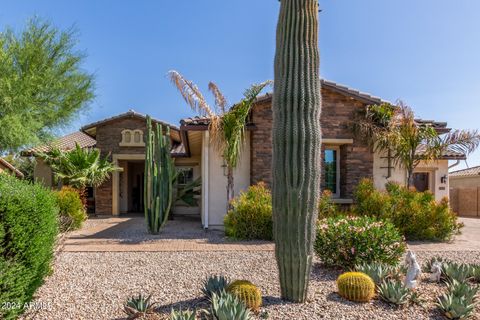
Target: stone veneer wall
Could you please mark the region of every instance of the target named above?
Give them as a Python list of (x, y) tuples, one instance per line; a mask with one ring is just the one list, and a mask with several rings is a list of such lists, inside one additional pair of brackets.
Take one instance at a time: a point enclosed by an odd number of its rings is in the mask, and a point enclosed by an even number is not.
[[(322, 88), (322, 112), (321, 117), (322, 133), (323, 138), (350, 139), (354, 139), (354, 144), (342, 145), (340, 148), (340, 168), (341, 173), (340, 178), (340, 198), (352, 198), (354, 189), (360, 180), (365, 177), (373, 178), (373, 154), (369, 147), (355, 138), (352, 133), (351, 129), (351, 120), (356, 109), (366, 105), (359, 101), (328, 89)], [(253, 109), (251, 119), (255, 126), (252, 130), (251, 135), (251, 183), (254, 184), (260, 181), (265, 181), (269, 186), (271, 182), (272, 142), (272, 119), (271, 100), (258, 103)], [(321, 148), (324, 149), (325, 145)]]
[[(133, 130), (138, 129), (142, 130), (146, 135), (146, 124), (144, 120), (134, 117), (126, 117), (124, 118), (116, 119), (97, 126), (96, 133), (96, 138), (97, 142), (96, 147), (101, 150), (102, 157), (113, 154), (142, 154), (146, 151), (144, 147), (120, 147), (119, 144), (121, 141), (121, 131), (125, 129)], [(111, 178), (100, 186), (96, 188), (95, 201), (96, 214), (112, 214), (112, 181)]]

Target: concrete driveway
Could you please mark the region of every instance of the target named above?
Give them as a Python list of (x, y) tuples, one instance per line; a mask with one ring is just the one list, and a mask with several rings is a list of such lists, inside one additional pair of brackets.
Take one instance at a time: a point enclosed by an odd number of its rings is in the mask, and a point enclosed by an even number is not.
[(462, 233), (454, 238), (451, 242), (447, 243), (417, 242), (408, 242), (408, 245), (411, 250), (418, 251), (480, 251), (480, 219), (476, 218), (459, 218), (460, 221), (464, 223), (464, 227), (461, 231)]

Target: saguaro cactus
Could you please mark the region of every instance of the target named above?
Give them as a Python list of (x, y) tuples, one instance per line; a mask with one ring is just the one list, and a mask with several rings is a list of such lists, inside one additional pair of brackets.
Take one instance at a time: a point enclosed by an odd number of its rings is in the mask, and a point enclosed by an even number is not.
[(156, 130), (152, 130), (151, 118), (147, 115), (147, 127), (145, 163), (144, 194), (144, 203), (145, 217), (149, 231), (153, 234), (158, 234), (163, 225), (166, 223), (171, 208), (173, 193), (173, 179), (175, 172), (173, 161), (170, 154), (170, 131), (168, 127), (164, 136), (161, 124), (156, 124)]
[(281, 293), (283, 298), (295, 302), (304, 302), (307, 296), (311, 267), (320, 188), (321, 154), (321, 137), (320, 122), (321, 100), (319, 69), (318, 30), (318, 0), (281, 0), (279, 19), (277, 29), (274, 82), (273, 109), (273, 177), (272, 196), (273, 200), (275, 251), (280, 275)]

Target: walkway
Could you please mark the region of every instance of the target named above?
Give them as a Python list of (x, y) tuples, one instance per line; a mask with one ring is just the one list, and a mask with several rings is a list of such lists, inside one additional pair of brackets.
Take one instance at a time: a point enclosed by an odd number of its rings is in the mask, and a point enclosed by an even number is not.
[(144, 219), (140, 216), (130, 217), (106, 217), (92, 218), (87, 221), (82, 229), (70, 233), (64, 242), (62, 250), (70, 252), (146, 252), (191, 251), (274, 251), (274, 246), (272, 242), (262, 241), (232, 241), (226, 238), (223, 232), (212, 230), (205, 231), (201, 226), (200, 221), (187, 218), (180, 218), (169, 221), (159, 235), (152, 235), (147, 232)]
[(443, 243), (409, 242), (408, 245), (411, 250), (416, 251), (480, 251), (480, 219), (476, 218), (459, 218), (460, 222), (464, 223), (465, 226), (462, 229), (462, 234), (456, 236), (452, 242), (447, 243)]

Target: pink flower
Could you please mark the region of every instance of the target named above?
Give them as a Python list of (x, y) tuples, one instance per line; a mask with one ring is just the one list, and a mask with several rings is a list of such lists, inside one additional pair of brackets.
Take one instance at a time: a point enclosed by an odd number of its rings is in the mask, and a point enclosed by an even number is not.
[(356, 254), (355, 253), (355, 248), (353, 247), (352, 246), (351, 251), (352, 255)]

